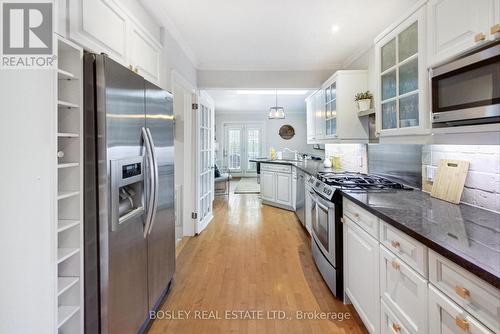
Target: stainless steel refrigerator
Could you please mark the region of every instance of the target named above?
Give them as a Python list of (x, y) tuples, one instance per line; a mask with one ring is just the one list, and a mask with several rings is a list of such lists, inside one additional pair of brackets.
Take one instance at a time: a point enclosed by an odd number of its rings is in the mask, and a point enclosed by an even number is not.
[(168, 290), (175, 270), (174, 175), (173, 104), (172, 95), (104, 55), (86, 54), (84, 58), (84, 170), (85, 198), (84, 202), (85, 260), (85, 332), (89, 334), (125, 334), (142, 332), (148, 325), (149, 311), (156, 309)]

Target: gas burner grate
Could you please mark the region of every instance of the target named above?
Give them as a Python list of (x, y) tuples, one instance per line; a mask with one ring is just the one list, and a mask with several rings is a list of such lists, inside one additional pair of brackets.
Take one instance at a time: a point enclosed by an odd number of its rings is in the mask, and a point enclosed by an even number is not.
[(361, 173), (343, 172), (318, 172), (318, 179), (328, 185), (337, 187), (342, 189), (357, 190), (366, 190), (401, 189), (405, 189), (405, 186), (401, 184), (379, 176)]

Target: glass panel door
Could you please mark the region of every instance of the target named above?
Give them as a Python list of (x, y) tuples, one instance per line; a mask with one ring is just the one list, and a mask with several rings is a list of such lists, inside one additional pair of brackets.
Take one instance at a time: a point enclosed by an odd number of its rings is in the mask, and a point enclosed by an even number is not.
[(336, 98), (336, 81), (333, 84), (327, 87), (325, 96), (326, 108), (326, 120), (325, 118), (326, 126), (326, 136), (335, 136), (337, 128), (336, 115), (336, 105), (337, 107)]
[(261, 135), (262, 131), (260, 127), (248, 127), (246, 132), (247, 154), (247, 160), (246, 158), (247, 163), (246, 172), (256, 172), (256, 162), (249, 162), (249, 159), (260, 158), (262, 154), (261, 149), (262, 144), (261, 141)]
[(262, 126), (250, 124), (232, 124), (230, 125), (225, 125), (225, 132), (224, 155), (228, 168), (232, 173), (237, 174), (241, 173), (243, 175), (256, 173), (256, 163), (248, 161), (251, 159), (262, 157)]
[(419, 126), (419, 82), (418, 51), (418, 20), (411, 25), (388, 42), (381, 49), (381, 79), (381, 91), (382, 129), (390, 129)]
[(242, 170), (241, 158), (242, 148), (242, 127), (232, 127), (227, 129), (227, 157), (228, 169), (232, 172), (241, 172)]
[(197, 192), (197, 222), (195, 232), (200, 233), (207, 225), (213, 216), (212, 207), (214, 196), (214, 141), (213, 132), (214, 128), (213, 117), (213, 104), (202, 95), (199, 97), (198, 108), (194, 110), (196, 111), (197, 139), (197, 180), (196, 184)]

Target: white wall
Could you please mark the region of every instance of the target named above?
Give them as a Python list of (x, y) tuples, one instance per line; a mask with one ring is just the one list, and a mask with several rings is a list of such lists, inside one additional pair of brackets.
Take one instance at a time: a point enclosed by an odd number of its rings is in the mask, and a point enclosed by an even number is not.
[(368, 70), (368, 88), (373, 94), (375, 91), (376, 78), (375, 75), (375, 47), (373, 43), (370, 48), (359, 54), (354, 60), (347, 64), (346, 63), (344, 69), (349, 70)]
[(190, 59), (185, 53), (177, 42), (167, 30), (163, 30), (164, 62), (165, 71), (163, 73), (165, 76), (162, 81), (165, 89), (173, 92), (172, 81), (172, 73), (175, 71), (194, 87), (198, 87), (197, 71), (194, 65), (190, 60)]
[(468, 174), (465, 182), (465, 186), (461, 200), (464, 203), (470, 204), (487, 209), (500, 212), (500, 145), (423, 145), (422, 164), (423, 184), (425, 189), (427, 180), (426, 173), (427, 168), (431, 168), (436, 169), (440, 159), (448, 159), (465, 160), (470, 162)]
[[(220, 144), (221, 148), (217, 154), (217, 158), (220, 162), (222, 158), (223, 136), (223, 123), (228, 122), (232, 123), (239, 122), (262, 122), (264, 125), (263, 133), (264, 148), (263, 157), (269, 156), (269, 150), (272, 145), (277, 151), (281, 151), (286, 147), (293, 150), (296, 150), (302, 153), (309, 153), (315, 155), (322, 155), (323, 151), (314, 150), (312, 146), (307, 144), (306, 125), (306, 117), (305, 110), (301, 112), (286, 113), (286, 118), (282, 120), (268, 120), (266, 111), (260, 111), (253, 113), (215, 113), (216, 135), (216, 141)], [(291, 125), (295, 130), (295, 136), (289, 140), (285, 140), (280, 137), (278, 132), (280, 127), (286, 124)]]

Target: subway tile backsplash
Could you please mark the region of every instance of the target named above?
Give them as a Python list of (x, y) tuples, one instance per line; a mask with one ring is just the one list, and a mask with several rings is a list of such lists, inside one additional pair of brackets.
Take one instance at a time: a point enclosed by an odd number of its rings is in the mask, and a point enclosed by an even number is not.
[(435, 173), (440, 159), (447, 159), (466, 160), (470, 162), (469, 171), (465, 183), (465, 187), (462, 195), (461, 202), (495, 211), (500, 212), (500, 145), (424, 145), (422, 155), (422, 176), (423, 190), (430, 192), (432, 184), (427, 177), (428, 174), (427, 169), (434, 169)]
[(365, 144), (325, 144), (325, 157), (329, 157), (334, 155), (338, 155), (341, 157), (342, 169), (347, 171), (367, 173), (368, 168), (367, 165), (367, 148)]

